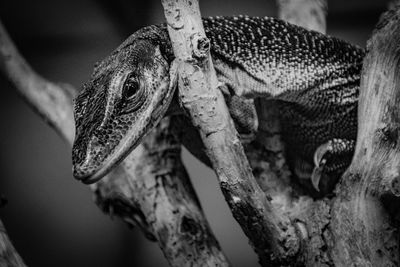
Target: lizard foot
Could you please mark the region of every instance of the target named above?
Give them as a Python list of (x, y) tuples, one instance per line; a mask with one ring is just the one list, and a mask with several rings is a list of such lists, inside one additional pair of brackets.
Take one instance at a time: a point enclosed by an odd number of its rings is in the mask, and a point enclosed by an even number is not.
[(314, 168), (311, 177), (311, 182), (314, 188), (319, 192), (320, 188), (321, 177), (327, 172), (340, 171), (344, 171), (347, 166), (350, 162), (354, 148), (355, 144), (355, 140), (341, 139), (333, 139), (319, 146), (316, 150), (314, 154)]

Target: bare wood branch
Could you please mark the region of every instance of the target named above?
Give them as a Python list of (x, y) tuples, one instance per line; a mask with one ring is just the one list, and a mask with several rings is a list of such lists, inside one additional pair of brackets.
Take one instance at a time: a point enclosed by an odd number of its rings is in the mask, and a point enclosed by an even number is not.
[[(112, 173), (96, 184), (91, 186), (97, 197), (97, 204), (105, 211), (120, 217), (131, 226), (138, 225), (150, 240), (157, 240), (171, 266), (186, 266), (195, 263), (204, 266), (228, 266), (227, 261), (210, 229), (199, 204), (195, 193), (180, 159), (180, 144), (177, 144), (168, 129), (169, 123), (168, 118), (145, 140), (145, 144), (136, 150)], [(72, 101), (72, 97), (77, 90), (67, 85), (61, 85), (53, 83), (44, 79), (34, 72), (17, 50), (3, 27), (0, 24), (0, 70), (5, 74), (31, 107), (36, 111), (72, 145), (74, 135), (74, 125)], [(12, 246), (4, 234), (0, 240), (4, 241), (7, 251), (12, 251)]]
[[(383, 15), (367, 45), (368, 52), (363, 64), (358, 114), (358, 132), (356, 149), (352, 164), (342, 178), (332, 210), (332, 221), (330, 226), (333, 236), (332, 256), (337, 266), (399, 266), (399, 254), (398, 233), (388, 212), (389, 209), (399, 210), (398, 197), (400, 150), (400, 115), (399, 111), (400, 93), (400, 51), (398, 47), (400, 40), (400, 5), (394, 5), (393, 9)], [(398, 213), (393, 215), (397, 217)]]
[(22, 259), (17, 252), (9, 239), (4, 226), (2, 222), (0, 220), (0, 266), (17, 267), (24, 267), (26, 266)]
[(0, 69), (15, 87), (19, 93), (27, 103), (65, 139), (70, 143), (73, 143), (74, 133), (74, 121), (72, 115), (72, 99), (77, 92), (73, 87), (67, 84), (56, 84), (45, 79), (36, 73), (20, 54), (10, 38), (0, 20)]
[(210, 47), (208, 39), (205, 34), (200, 15), (198, 1), (180, 0), (182, 1), (162, 0), (167, 21), (169, 33), (176, 58), (175, 62), (179, 79), (179, 90), (181, 101), (184, 107), (191, 115), (193, 124), (199, 128), (202, 139), (220, 182), (221, 189), (230, 207), (235, 218), (239, 223), (251, 242), (260, 259), (261, 264), (265, 266), (272, 263), (279, 264), (286, 264), (297, 254), (299, 247), (299, 241), (294, 228), (289, 219), (275, 210), (257, 183), (253, 176), (243, 149), (221, 93), (209, 52)]
[(166, 117), (160, 123), (139, 147), (132, 152), (122, 164), (122, 168), (115, 171), (113, 176), (102, 180), (97, 185), (97, 200), (104, 211), (114, 212), (129, 224), (140, 226), (150, 239), (157, 240), (166, 258), (171, 266), (229, 266), (227, 261), (209, 227), (193, 189), (180, 157), (181, 146), (171, 131), (170, 122), (173, 118)]
[(278, 8), (279, 18), (298, 25), (308, 29), (317, 31), (322, 33), (326, 33), (326, 22), (327, 4), (327, 0), (277, 0)]

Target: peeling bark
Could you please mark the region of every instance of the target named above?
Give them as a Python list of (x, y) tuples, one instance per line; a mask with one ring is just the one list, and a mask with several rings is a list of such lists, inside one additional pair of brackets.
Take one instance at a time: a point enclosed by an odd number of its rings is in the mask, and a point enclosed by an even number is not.
[(209, 52), (209, 41), (204, 32), (197, 1), (180, 0), (182, 1), (163, 0), (163, 4), (169, 33), (176, 58), (174, 63), (179, 80), (179, 90), (181, 103), (191, 116), (193, 124), (198, 128), (208, 156), (218, 177), (223, 194), (230, 207), (234, 217), (239, 223), (256, 251), (263, 266), (271, 264), (283, 265), (288, 264), (297, 254), (299, 247), (299, 239), (295, 229), (288, 217), (276, 210), (259, 186), (254, 178), (243, 148), (240, 142), (223, 97), (218, 87), (224, 85), (219, 86)]

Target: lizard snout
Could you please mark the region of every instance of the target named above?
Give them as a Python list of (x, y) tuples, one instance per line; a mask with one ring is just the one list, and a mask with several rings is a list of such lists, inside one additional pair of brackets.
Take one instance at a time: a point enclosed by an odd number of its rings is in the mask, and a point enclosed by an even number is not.
[(109, 146), (101, 146), (97, 138), (93, 138), (87, 145), (78, 145), (87, 142), (80, 142), (82, 139), (78, 138), (75, 143), (73, 149), (73, 176), (78, 180), (86, 184), (90, 184), (95, 182), (101, 178), (106, 174), (102, 171), (104, 163), (105, 157), (109, 152)]
[(87, 160), (81, 162), (73, 164), (73, 176), (78, 180), (85, 184), (91, 184), (97, 181), (101, 178), (102, 178), (104, 174), (102, 174), (100, 164), (96, 164), (96, 162), (91, 162)]
[(73, 176), (78, 180), (86, 184), (90, 184), (95, 182), (101, 178), (101, 176), (97, 175), (96, 174), (98, 170), (98, 167), (82, 162), (84, 163), (74, 164), (73, 167)]

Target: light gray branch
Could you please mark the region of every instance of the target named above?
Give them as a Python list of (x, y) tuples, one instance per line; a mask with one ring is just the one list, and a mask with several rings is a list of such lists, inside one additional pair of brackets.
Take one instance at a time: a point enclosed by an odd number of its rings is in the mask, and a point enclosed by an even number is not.
[(305, 28), (323, 33), (327, 32), (326, 31), (326, 22), (327, 4), (327, 0), (277, 0), (279, 17), (280, 18), (294, 24), (296, 24)]
[(261, 265), (278, 264), (288, 262), (296, 256), (299, 248), (299, 239), (289, 218), (277, 211), (268, 199), (255, 180), (222, 95), (219, 86), (209, 52), (210, 44), (205, 34), (201, 19), (198, 2), (194, 0), (162, 0), (169, 33), (176, 58), (174, 64), (177, 70), (180, 98), (185, 109), (190, 113), (193, 123), (199, 130), (209, 158), (218, 177), (222, 191), (229, 205), (234, 216), (251, 242), (260, 259)]
[(396, 4), (390, 10), (383, 15), (367, 45), (367, 54), (363, 64), (358, 114), (358, 132), (356, 149), (352, 164), (343, 176), (337, 189), (338, 195), (334, 203), (332, 211), (332, 221), (330, 226), (333, 236), (332, 258), (337, 266), (399, 266), (399, 255), (398, 230), (391, 215), (398, 218), (399, 203), (400, 147), (400, 114), (399, 110), (400, 96), (400, 52), (399, 48), (400, 36), (400, 5)]
[(72, 114), (72, 99), (77, 92), (74, 88), (67, 84), (62, 84), (50, 82), (37, 74), (20, 54), (10, 38), (0, 20), (0, 70), (10, 81), (18, 92), (28, 104), (31, 107), (61, 135), (65, 139), (72, 144), (74, 137), (74, 122)]
[(15, 267), (24, 267), (26, 266), (22, 259), (17, 252), (9, 239), (4, 226), (2, 222), (0, 220), (0, 266)]

